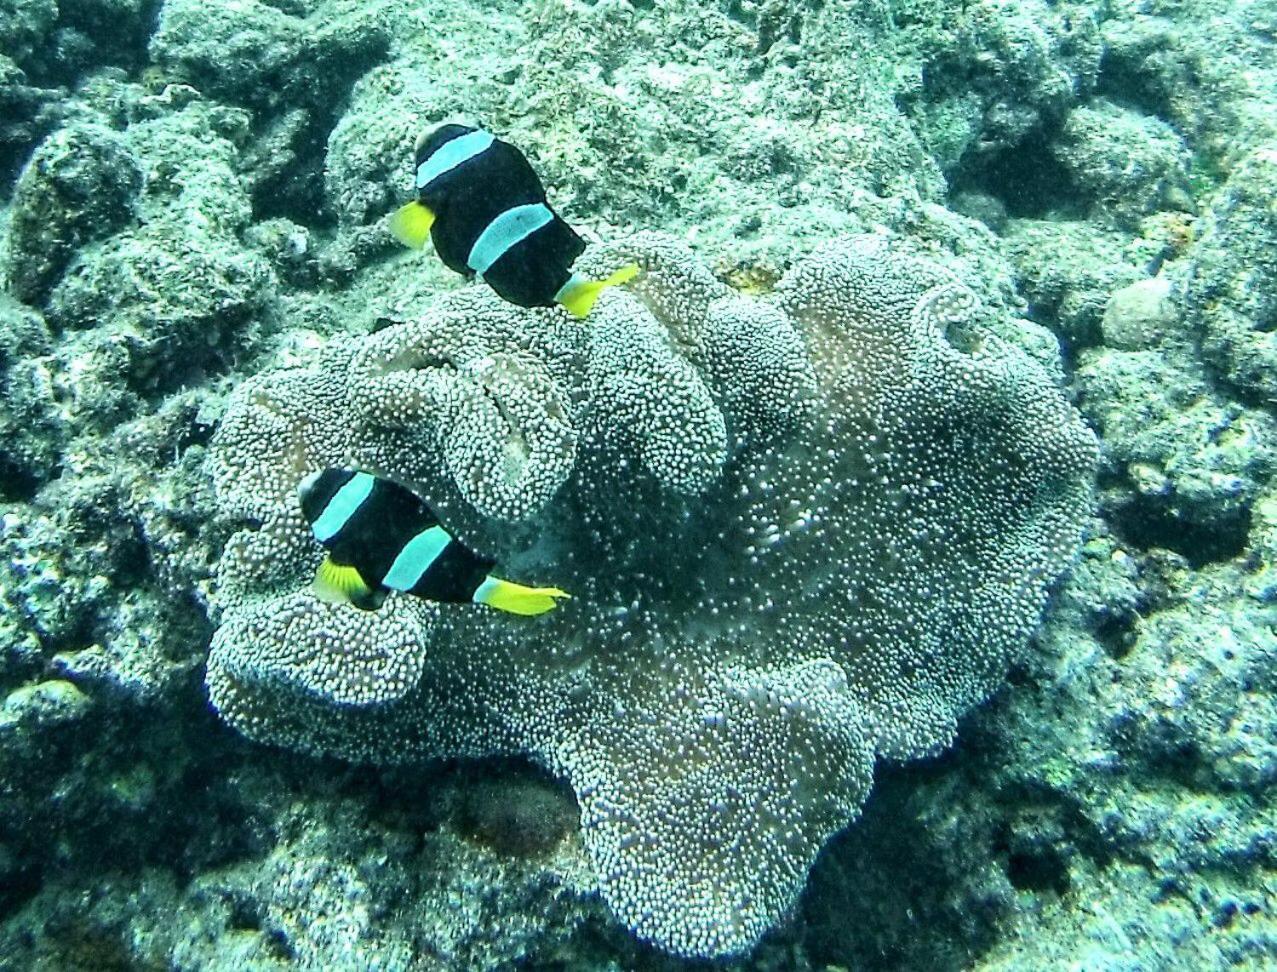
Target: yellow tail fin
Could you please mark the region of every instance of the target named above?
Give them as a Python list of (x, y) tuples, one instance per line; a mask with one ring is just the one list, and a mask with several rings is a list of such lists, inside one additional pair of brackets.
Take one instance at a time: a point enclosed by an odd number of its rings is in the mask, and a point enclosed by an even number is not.
[(329, 603), (350, 603), (364, 609), (373, 609), (378, 606), (374, 591), (367, 585), (355, 567), (335, 564), (329, 557), (325, 557), (317, 569), (313, 587), (314, 593), (319, 600)]
[(474, 594), (473, 601), (507, 612), (527, 616), (543, 614), (557, 607), (557, 599), (571, 597), (566, 592), (554, 587), (529, 587), (489, 576)]
[(638, 274), (639, 268), (637, 264), (628, 264), (600, 281), (583, 280), (579, 282), (570, 281), (558, 299), (561, 304), (576, 317), (583, 318), (588, 315), (599, 295), (604, 289), (625, 283)]
[(420, 249), (424, 247), (429, 239), (430, 231), (436, 216), (433, 211), (420, 202), (413, 201), (400, 208), (389, 219), (389, 229), (398, 241), (409, 248)]

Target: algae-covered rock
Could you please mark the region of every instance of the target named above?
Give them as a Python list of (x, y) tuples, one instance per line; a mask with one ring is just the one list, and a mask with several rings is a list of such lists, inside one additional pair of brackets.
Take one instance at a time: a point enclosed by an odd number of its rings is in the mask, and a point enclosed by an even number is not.
[(410, 187), (410, 171), (414, 142), (424, 130), (455, 114), (468, 110), (475, 112), (485, 93), (492, 100), (492, 79), (473, 76), (477, 65), (462, 64), (463, 75), (437, 71), (437, 59), (416, 55), (374, 68), (353, 87), (349, 106), (329, 137), (324, 175), (326, 195), (341, 224), (357, 225), (367, 223), (406, 201)]
[[(1173, 963), (1199, 966), (1263, 964), (1277, 944), (1270, 917), (1268, 879), (1274, 865), (1271, 796), (1277, 777), (1277, 757), (1271, 734), (1277, 655), (1271, 607), (1239, 594), (1246, 571), (1242, 561), (1191, 572), (1181, 557), (1137, 557), (1138, 582), (1146, 598), (1140, 614), (1127, 623), (1125, 639), (1106, 648), (1063, 626), (1049, 633), (1048, 654), (1055, 664), (1035, 677), (1040, 701), (1049, 697), (1057, 719), (1007, 760), (1006, 784), (1025, 788), (1036, 811), (1016, 825), (1041, 843), (1021, 865), (1028, 876), (1037, 868), (1063, 889), (1034, 926), (998, 944), (988, 964), (997, 969), (1032, 967), (1081, 954), (1103, 967), (1120, 944), (1132, 967), (1142, 966), (1169, 938), (1175, 942)], [(1000, 733), (1035, 724), (1035, 710), (1017, 705)], [(1073, 895), (1101, 903), (1102, 913), (1079, 912), (1067, 905)]]
[[(978, 5), (967, 10), (956, 31), (952, 4), (915, 4), (908, 19), (923, 42), (936, 48), (935, 75), (919, 98), (921, 119), (944, 156), (956, 162), (966, 152), (977, 158), (965, 160), (968, 166), (995, 163), (999, 156), (1020, 152), (1025, 141), (1063, 117), (1071, 101), (1091, 88), (1098, 70), (1101, 48), (1093, 25), (1068, 18), (1041, 0), (1026, 3)], [(959, 85), (946, 73), (964, 63), (962, 47), (981, 52), (969, 65), (972, 73)], [(959, 143), (954, 128), (963, 132)]]
[(324, 205), (322, 148), (355, 81), (384, 57), (391, 38), (389, 5), (341, 0), (306, 6), (272, 4), (249, 0), (229, 6), (192, 0), (170, 0), (163, 5), (150, 46), (150, 57), (165, 79), (184, 83), (213, 98), (251, 108), (257, 117), (257, 136), (249, 146), (244, 171), (251, 181), (254, 203), (267, 214), (309, 223), (328, 220)]
[(1105, 346), (1121, 350), (1144, 350), (1177, 341), (1182, 343), (1188, 338), (1181, 309), (1172, 294), (1171, 280), (1163, 277), (1139, 280), (1114, 292), (1106, 304), (1101, 324), (1101, 330)]
[(82, 350), (94, 356), (96, 346), (110, 347), (113, 367), (124, 369), (115, 376), (145, 395), (197, 383), (205, 372), (226, 366), (227, 339), (233, 335), (243, 340), (262, 314), (273, 291), (273, 277), (265, 261), (250, 251), (227, 248), (222, 240), (179, 223), (154, 222), (137, 231), (120, 234), (81, 257), (51, 294), (48, 316), (62, 328), (101, 328), (101, 342), (89, 340)]
[(1277, 143), (1271, 142), (1249, 154), (1234, 171), (1207, 218), (1200, 244), (1193, 249), (1186, 294), (1189, 312), (1202, 331), (1202, 347), (1207, 358), (1230, 384), (1252, 401), (1270, 404), (1277, 400), (1277, 262), (1277, 214), (1272, 203), (1277, 196)]
[(17, 298), (36, 304), (44, 301), (80, 245), (107, 236), (134, 218), (137, 196), (143, 184), (143, 170), (121, 135), (99, 125), (83, 124), (61, 129), (42, 144), (25, 168), (17, 187), (9, 230), (7, 259), (9, 283)]
[(44, 321), (36, 312), (0, 293), (0, 497), (24, 496), (55, 476), (59, 471), (61, 455), (68, 433), (56, 399), (56, 391), (51, 366), (53, 341)]
[(77, 721), (90, 705), (90, 700), (72, 683), (60, 680), (50, 680), (21, 688), (9, 693), (0, 706), (0, 734), (21, 733), (34, 733)]
[(7, 197), (22, 165), (26, 161), (31, 149), (48, 131), (61, 111), (60, 92), (37, 86), (11, 57), (0, 52), (0, 197)]
[(33, 52), (48, 35), (58, 15), (58, 0), (0, 0), (0, 48), (6, 56), (20, 62), (30, 57)]
[(1270, 415), (1218, 397), (1197, 370), (1174, 362), (1163, 350), (1131, 351), (1099, 349), (1082, 354), (1077, 377), (1083, 411), (1104, 436), (1106, 464), (1130, 491), (1113, 512), (1128, 535), (1148, 544), (1179, 550), (1196, 563), (1233, 556), (1244, 543), (1252, 505), (1277, 466), (1277, 424)]
[[(6, 517), (0, 542), (5, 564), (1, 586), (4, 608), (22, 619), (23, 627), (37, 637), (43, 664), (84, 685), (105, 686), (118, 698), (155, 701), (177, 688), (196, 663), (207, 622), (199, 603), (198, 585), (208, 574), (214, 539), (207, 534), (202, 506), (208, 499), (190, 475), (191, 464), (200, 465), (202, 451), (189, 445), (197, 434), (191, 402), (179, 398), (156, 413), (121, 426), (109, 448), (73, 457), (75, 473), (47, 487), (37, 497), (39, 505), (20, 507)], [(124, 451), (136, 459), (132, 466), (110, 461)]]
[(169, 0), (163, 6), (149, 49), (152, 60), (173, 78), (187, 81), (206, 93), (242, 103), (266, 107), (301, 103), (315, 107), (334, 95), (334, 85), (348, 84), (369, 66), (372, 58), (384, 52), (389, 36), (374, 4), (366, 9), (349, 2), (327, 3), (309, 11), (289, 10), (283, 5), (247, 0), (230, 5), (211, 5), (195, 0)]
[(1133, 230), (1141, 218), (1169, 204), (1183, 205), (1188, 199), (1186, 192), (1189, 152), (1181, 137), (1166, 122), (1103, 102), (1072, 110), (1052, 148), (1053, 155), (1087, 205), (1103, 220)]
[[(594, 936), (603, 915), (572, 846), (541, 853), (532, 860), (501, 854), (471, 832), (466, 805), (468, 781), (464, 776), (415, 772), (372, 778), (352, 791), (316, 780), (320, 763), (268, 767), (225, 748), (215, 734), (172, 742), (214, 751), (214, 758), (183, 769), (201, 776), (190, 798), (158, 815), (145, 827), (149, 843), (172, 841), (130, 872), (101, 869), (88, 900), (72, 886), (51, 878), (32, 897), (16, 901), (7, 921), (0, 925), (0, 948), (35, 967), (66, 968), (82, 953), (100, 963), (105, 955), (124, 965), (212, 968), (239, 966), (282, 972), (301, 963), (335, 969), (414, 968), (435, 972), (547, 965), (579, 952), (575, 939)], [(598, 944), (626, 968), (644, 960), (637, 949), (621, 941)], [(171, 867), (174, 850), (198, 871), (190, 880), (180, 880)], [(140, 780), (116, 779), (113, 789), (137, 791)], [(528, 793), (527, 783), (506, 789), (507, 801)], [(145, 935), (122, 934), (129, 928), (147, 928)], [(0, 848), (0, 873), (10, 863)], [(583, 957), (574, 963), (585, 968), (594, 960)]]
[(83, 33), (103, 49), (101, 53), (107, 57), (131, 53), (131, 49), (141, 42), (143, 46), (157, 8), (155, 0), (56, 0), (60, 19), (68, 26)]
[(276, 275), (282, 282), (296, 286), (314, 285), (316, 278), (317, 243), (308, 228), (285, 218), (276, 218), (255, 223), (245, 234), (245, 241), (265, 256)]
[(1033, 318), (1048, 324), (1072, 348), (1089, 346), (1101, 341), (1101, 323), (1111, 294), (1145, 277), (1142, 263), (1149, 255), (1120, 235), (1084, 221), (1016, 220), (1011, 220), (1006, 229), (1007, 247)]
[(44, 386), (59, 403), (58, 413), (72, 437), (80, 430), (109, 428), (136, 415), (162, 392), (199, 383), (207, 373), (223, 370), (270, 326), (276, 280), (266, 259), (239, 238), (251, 221), (251, 201), (236, 168), (239, 154), (235, 142), (247, 124), (246, 114), (168, 89), (157, 97), (144, 96), (135, 87), (104, 81), (92, 92), (95, 99), (124, 101), (139, 117), (120, 133), (97, 124), (75, 123), (52, 136), (28, 164), (16, 196), (6, 241), (14, 292), (44, 305), (45, 317), (60, 337), (41, 358), (32, 353), (7, 369), (14, 391), (10, 408), (33, 409), (23, 403)]

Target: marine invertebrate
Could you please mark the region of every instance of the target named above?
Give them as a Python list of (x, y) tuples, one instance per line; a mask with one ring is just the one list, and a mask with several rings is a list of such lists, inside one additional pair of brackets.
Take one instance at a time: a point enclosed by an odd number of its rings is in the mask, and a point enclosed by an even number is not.
[[(719, 282), (678, 243), (649, 233), (585, 253), (579, 270), (592, 274), (635, 261), (643, 270), (627, 291), (603, 294), (588, 324), (553, 310), (515, 308), (477, 287), (442, 297), (417, 321), (387, 327), (362, 344), (335, 344), (314, 369), (262, 376), (240, 389), (215, 439), (210, 460), (222, 510), (248, 521), (225, 551), (217, 597), (224, 614), (207, 665), (211, 698), (224, 717), (252, 737), (359, 760), (392, 761), (447, 755), (527, 753), (570, 783), (580, 801), (582, 837), (608, 904), (639, 935), (682, 955), (718, 955), (746, 949), (791, 905), (821, 844), (858, 814), (878, 756), (907, 759), (949, 743), (959, 715), (994, 688), (1036, 624), (1050, 583), (1068, 566), (1088, 504), (1095, 440), (1040, 366), (992, 336), (951, 346), (946, 329), (967, 322), (976, 298), (950, 274), (870, 236), (834, 243), (794, 267), (769, 299), (746, 299)], [(327, 465), (353, 465), (413, 486), (469, 546), (512, 565), (531, 583), (554, 580), (577, 596), (535, 621), (391, 594), (377, 613), (319, 602), (305, 586), (319, 557), (294, 498), (300, 478)]]

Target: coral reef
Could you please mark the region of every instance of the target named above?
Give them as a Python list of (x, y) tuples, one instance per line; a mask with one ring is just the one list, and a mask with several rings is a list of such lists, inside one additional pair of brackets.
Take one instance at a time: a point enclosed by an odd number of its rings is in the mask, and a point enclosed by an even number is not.
[[(265, 376), (240, 390), (209, 452), (222, 511), (263, 526), (235, 534), (222, 561), (217, 601), (225, 610), (208, 662), (210, 696), (222, 715), (254, 738), (371, 761), (528, 752), (570, 782), (581, 805), (583, 838), (605, 899), (638, 935), (677, 953), (712, 956), (746, 949), (790, 906), (821, 843), (854, 816), (868, 789), (872, 758), (925, 756), (951, 741), (958, 715), (989, 692), (1036, 623), (1047, 587), (1068, 563), (1088, 501), (1093, 441), (1043, 370), (993, 337), (970, 355), (945, 342), (975, 308), (975, 296), (948, 274), (868, 236), (833, 245), (795, 266), (770, 302), (734, 295), (673, 241), (640, 234), (582, 258), (596, 272), (636, 258), (643, 273), (632, 294), (608, 295), (589, 322), (512, 307), (480, 287), (440, 300), (416, 322), (388, 326), (360, 343), (331, 347), (319, 368)], [(395, 595), (377, 612), (322, 602), (303, 586), (318, 553), (297, 508), (296, 483), (312, 470), (347, 463), (415, 486), (474, 544), (574, 592), (573, 604), (541, 622), (519, 625), (476, 606), (443, 606)], [(482, 520), (515, 521), (526, 546), (554, 552), (535, 563)]]
[(28, 164), (16, 190), (15, 211), (9, 230), (9, 286), (16, 297), (34, 304), (42, 303), (76, 251), (86, 241), (107, 236), (133, 217), (135, 200), (142, 186), (143, 172), (119, 135), (98, 125), (63, 129), (44, 142)]
[(1157, 118), (1122, 109), (1108, 102), (1098, 100), (1094, 106), (1082, 106), (1070, 112), (1053, 147), (1054, 158), (1071, 182), (1075, 192), (1091, 200), (1100, 220), (1135, 229), (1144, 216), (1175, 205), (1192, 205), (1186, 191), (1189, 152), (1184, 142), (1171, 126)]
[(335, 0), (317, 5), (280, 5), (248, 0), (229, 8), (209, 6), (196, 0), (165, 0), (148, 48), (155, 69), (168, 81), (191, 86), (203, 94), (252, 109), (261, 135), (255, 140), (243, 171), (249, 175), (251, 193), (259, 216), (282, 216), (306, 223), (325, 219), (320, 146), (334, 125), (337, 112), (352, 84), (385, 54), (389, 37), (388, 4)]
[(1277, 188), (1277, 140), (1263, 143), (1239, 162), (1202, 232), (1201, 244), (1195, 250), (1186, 296), (1201, 335), (1204, 356), (1247, 401), (1271, 406), (1277, 399), (1277, 331), (1272, 324), (1277, 313), (1277, 266), (1273, 265), (1277, 247), (1277, 217), (1271, 203)]
[(47, 365), (53, 342), (44, 321), (35, 313), (0, 293), (0, 388), (3, 404), (0, 408), (0, 497), (7, 499), (26, 497), (57, 474), (66, 434), (54, 397), (53, 381)]
[[(252, 548), (229, 538), (246, 525), (207, 484), (207, 443), (231, 401), (233, 427), (254, 387), (290, 406), (339, 389), (334, 371), (358, 361), (372, 390), (411, 385), (416, 482), (469, 540), (530, 578), (568, 581), (577, 595), (533, 640), (495, 639), (539, 658), (557, 646), (559, 674), (527, 687), (571, 706), (659, 696), (700, 652), (722, 651), (717, 684), (767, 671), (775, 691), (831, 670), (784, 668), (787, 658), (813, 658), (827, 632), (796, 648), (791, 641), (838, 613), (828, 600), (795, 632), (774, 638), (779, 613), (743, 610), (737, 523), (722, 546), (704, 512), (719, 501), (745, 518), (763, 508), (724, 493), (767, 450), (804, 450), (828, 380), (786, 292), (766, 297), (804, 255), (852, 233), (889, 238), (892, 259), (944, 265), (981, 299), (945, 330), (953, 355), (1029, 354), (1102, 437), (1096, 506), (1083, 551), (1028, 650), (1013, 653), (1007, 687), (963, 717), (954, 745), (928, 760), (878, 759), (864, 805), (824, 815), (831, 831), (858, 809), (860, 819), (824, 844), (800, 898), (748, 954), (718, 963), (734, 971), (1267, 967), (1277, 963), (1273, 713), (1277, 578), (1272, 279), (1277, 7), (1271, 0), (1115, 3), (1086, 0), (426, 0), (406, 6), (378, 0), (0, 0), (0, 967), (7, 968), (698, 969), (640, 944), (599, 898), (597, 807), (513, 757), (371, 769), (247, 741), (210, 712), (203, 671), (214, 626), (235, 627), (257, 601), (304, 592), (315, 553), (292, 520), (265, 521)], [(652, 288), (609, 303), (599, 331), (502, 315), (434, 260), (400, 256), (381, 221), (408, 192), (410, 146), (421, 128), (449, 115), (489, 125), (528, 152), (559, 211), (595, 243), (658, 228), (690, 245), (696, 261), (670, 245), (652, 277), (695, 299), (666, 306)], [(352, 735), (327, 726), (325, 690), (366, 712), (384, 674), (406, 682), (457, 661), (505, 664), (443, 637), (444, 614), (407, 604), (387, 619), (426, 611), (432, 657), (356, 653), (341, 684), (326, 682), (326, 656), (308, 656), (277, 689), (316, 700), (288, 731), (345, 752)], [(788, 510), (752, 542), (760, 564), (819, 570), (828, 554), (789, 561), (800, 540)], [(370, 439), (388, 399), (358, 390), (348, 408), (350, 440), (400, 457), (409, 445)], [(418, 752), (454, 751), (428, 718), (417, 712), (399, 724)], [(519, 750), (539, 713), (522, 708), (482, 750)], [(223, 613), (209, 598), (228, 599), (245, 554), (261, 554), (252, 593)], [(580, 665), (587, 648), (605, 643), (608, 666), (651, 657), (621, 679)], [(598, 711), (581, 732), (639, 718)], [(773, 646), (776, 658), (744, 658), (752, 642)], [(263, 497), (288, 490), (282, 476), (261, 481)], [(627, 258), (616, 243), (595, 250), (603, 262)], [(863, 712), (861, 750), (881, 715)], [(574, 739), (534, 747), (545, 762)]]

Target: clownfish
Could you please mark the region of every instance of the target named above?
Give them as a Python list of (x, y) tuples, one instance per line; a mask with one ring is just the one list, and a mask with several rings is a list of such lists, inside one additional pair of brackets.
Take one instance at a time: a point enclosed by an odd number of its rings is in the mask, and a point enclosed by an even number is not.
[(561, 305), (578, 318), (587, 316), (602, 289), (626, 282), (638, 273), (637, 265), (629, 264), (602, 280), (591, 280), (572, 272), (572, 264), (586, 248), (583, 239), (548, 205), (543, 185), (524, 155), (515, 147), (484, 130), (457, 124), (444, 124), (421, 138), (415, 154), (415, 198), (392, 215), (388, 224), (393, 235), (406, 246), (420, 250), (429, 238), (442, 261), (452, 270), (482, 279), (503, 299), (524, 307)]
[(555, 587), (527, 587), (490, 574), (495, 561), (484, 559), (456, 540), (442, 526), (427, 504), (407, 488), (387, 479), (343, 468), (328, 468), (305, 477), (298, 487), (301, 509), (316, 539), (328, 553), (316, 572), (314, 590), (319, 599), (334, 603), (351, 603), (364, 610), (376, 610), (391, 589), (435, 601), (472, 602), (519, 615), (537, 615), (552, 610), (567, 593)]

